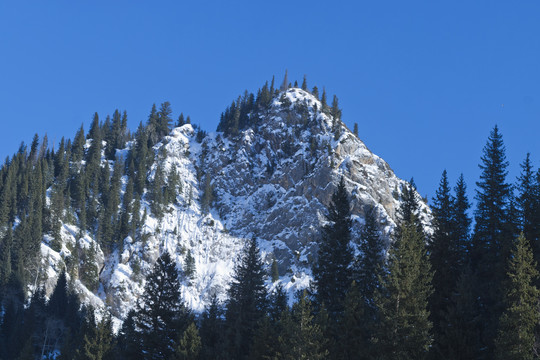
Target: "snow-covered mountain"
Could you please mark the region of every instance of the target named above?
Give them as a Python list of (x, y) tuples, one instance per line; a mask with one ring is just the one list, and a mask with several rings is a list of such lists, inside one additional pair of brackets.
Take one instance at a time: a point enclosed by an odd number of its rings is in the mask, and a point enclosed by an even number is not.
[[(182, 293), (187, 305), (200, 312), (214, 293), (224, 301), (235, 263), (246, 239), (255, 237), (269, 270), (273, 259), (278, 263), (280, 281), (290, 292), (307, 287), (311, 278), (311, 267), (316, 256), (317, 244), (327, 205), (342, 176), (350, 195), (353, 217), (353, 231), (357, 239), (367, 206), (374, 206), (384, 237), (387, 241), (395, 225), (396, 213), (405, 182), (397, 177), (387, 163), (376, 155), (338, 119), (333, 119), (314, 96), (298, 88), (291, 88), (275, 97), (269, 108), (252, 116), (252, 125), (231, 137), (219, 132), (209, 134), (200, 142), (192, 125), (188, 124), (175, 129), (153, 148), (158, 158), (149, 176), (151, 180), (158, 165), (167, 174), (175, 167), (181, 180), (181, 190), (174, 205), (170, 205), (161, 220), (153, 215), (148, 202), (143, 201), (140, 212), (146, 215), (141, 239), (135, 240), (129, 237), (124, 240), (123, 252), (105, 256), (96, 241), (89, 236), (77, 238), (79, 231), (75, 225), (63, 223), (62, 232), (63, 246), (60, 252), (52, 251), (46, 238), (42, 245), (43, 264), (47, 272), (49, 291), (53, 286), (64, 259), (70, 255), (67, 244), (78, 242), (81, 247), (95, 247), (100, 274), (99, 290), (95, 293), (88, 291), (80, 281), (74, 281), (84, 300), (99, 308), (108, 308), (119, 320), (134, 306), (144, 287), (145, 277), (160, 254), (168, 250), (182, 271), (189, 253), (195, 258), (195, 273), (193, 279), (184, 279)], [(430, 221), (429, 208), (421, 203), (421, 216), (426, 224)]]

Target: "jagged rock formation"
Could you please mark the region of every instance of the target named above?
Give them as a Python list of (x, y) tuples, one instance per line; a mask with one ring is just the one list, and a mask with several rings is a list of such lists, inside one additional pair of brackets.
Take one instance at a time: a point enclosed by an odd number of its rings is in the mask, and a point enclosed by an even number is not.
[[(70, 224), (63, 224), (63, 241), (97, 247), (97, 261), (100, 271), (100, 287), (94, 295), (80, 282), (75, 283), (85, 300), (99, 307), (108, 307), (116, 317), (122, 318), (135, 303), (144, 286), (145, 276), (162, 251), (169, 251), (180, 268), (184, 270), (189, 252), (195, 260), (194, 278), (184, 278), (182, 292), (187, 305), (201, 311), (214, 292), (223, 300), (237, 255), (247, 238), (256, 237), (269, 269), (273, 260), (277, 260), (281, 281), (289, 291), (308, 286), (311, 276), (311, 266), (316, 256), (317, 242), (326, 207), (342, 175), (350, 193), (354, 223), (353, 232), (357, 236), (362, 225), (366, 206), (373, 206), (382, 231), (387, 240), (394, 227), (402, 189), (406, 182), (397, 177), (386, 162), (371, 152), (340, 120), (333, 117), (313, 95), (296, 87), (280, 93), (266, 109), (250, 114), (250, 125), (233, 136), (213, 132), (199, 142), (193, 127), (189, 124), (175, 129), (153, 148), (158, 158), (149, 177), (153, 177), (158, 165), (168, 174), (174, 165), (180, 177), (182, 191), (177, 196), (175, 204), (169, 206), (162, 219), (153, 215), (147, 200), (142, 202), (141, 215), (146, 214), (141, 239), (125, 238), (122, 252), (105, 255), (89, 235), (77, 240), (78, 229)], [(64, 245), (61, 252), (52, 251), (46, 238), (41, 249), (50, 284), (54, 282), (62, 261), (70, 253)], [(422, 203), (422, 219), (428, 225), (430, 218), (429, 209)]]

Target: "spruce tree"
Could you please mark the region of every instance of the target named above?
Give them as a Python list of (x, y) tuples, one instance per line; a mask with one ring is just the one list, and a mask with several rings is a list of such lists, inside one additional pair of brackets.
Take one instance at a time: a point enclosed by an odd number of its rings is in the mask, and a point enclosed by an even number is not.
[(157, 260), (151, 273), (147, 278), (144, 292), (138, 302), (134, 321), (140, 335), (141, 342), (140, 346), (144, 359), (169, 359), (173, 354), (176, 347), (177, 333), (185, 330), (191, 317), (189, 312), (181, 301), (180, 286), (177, 269), (168, 252), (164, 252)]
[(407, 219), (402, 220), (399, 226), (398, 236), (390, 247), (388, 257), (388, 271), (382, 278), (381, 286), (376, 297), (376, 302), (381, 318), (378, 335), (380, 358), (387, 359), (422, 359), (426, 357), (432, 342), (432, 324), (429, 319), (428, 300), (432, 293), (431, 281), (433, 276), (425, 246), (425, 240), (423, 234), (418, 228), (414, 213)]
[(114, 359), (114, 348), (115, 344), (111, 318), (110, 315), (105, 315), (102, 320), (96, 323), (95, 318), (93, 314), (94, 310), (90, 308), (89, 310), (88, 327), (88, 331), (83, 336), (83, 348), (78, 350), (78, 359), (101, 360)]
[(265, 280), (266, 274), (255, 239), (251, 239), (246, 244), (242, 252), (240, 260), (235, 269), (232, 282), (228, 291), (229, 297), (227, 305), (226, 319), (227, 325), (227, 350), (230, 357), (236, 359), (244, 359), (248, 354), (259, 320), (263, 318), (267, 307)]
[(305, 359), (325, 359), (328, 354), (325, 348), (325, 341), (322, 330), (319, 325), (315, 322), (311, 303), (305, 290), (297, 301), (293, 306), (290, 316), (286, 316), (283, 320), (283, 332), (279, 338), (279, 358), (288, 360)]
[(280, 87), (280, 91), (284, 91), (287, 90), (289, 81), (288, 80), (288, 70), (286, 70), (285, 73), (283, 81)]
[(201, 339), (196, 325), (192, 322), (183, 333), (181, 337), (179, 338), (177, 347), (173, 358), (177, 360), (190, 360), (198, 358), (201, 350)]
[(454, 242), (453, 235), (454, 224), (453, 209), (453, 200), (451, 194), (446, 170), (444, 169), (432, 206), (434, 221), (434, 232), (429, 241), (430, 260), (434, 271), (433, 282), (434, 291), (430, 303), (431, 318), (434, 324), (436, 339), (439, 332), (444, 311), (448, 305), (450, 296), (455, 287), (458, 275), (461, 271), (459, 261), (460, 254)]
[(472, 221), (469, 215), (470, 203), (467, 196), (467, 188), (463, 174), (461, 174), (454, 188), (453, 215), (453, 221), (454, 225), (452, 231), (454, 240), (457, 244), (458, 251), (462, 254), (461, 264), (467, 264), (469, 261), (469, 254), (471, 246), (470, 235), (470, 230)]
[(507, 275), (508, 281), (505, 291), (505, 309), (500, 319), (499, 330), (495, 343), (495, 354), (497, 359), (514, 360), (524, 360), (536, 358), (533, 348), (535, 343), (534, 330), (539, 321), (538, 304), (538, 299), (540, 292), (534, 284), (537, 280), (538, 274), (529, 243), (522, 232), (517, 241), (517, 245), (511, 256)]
[(142, 356), (140, 346), (139, 335), (137, 331), (135, 322), (136, 314), (135, 309), (130, 310), (123, 323), (120, 329), (118, 335), (117, 352), (119, 359), (134, 360), (142, 359)]
[(194, 280), (196, 271), (195, 262), (195, 260), (191, 253), (191, 249), (189, 249), (186, 255), (183, 272), (185, 276), (188, 280), (190, 284)]
[(351, 221), (350, 208), (347, 191), (345, 187), (344, 177), (342, 177), (332, 198), (331, 203), (328, 208), (328, 212), (327, 216), (328, 224), (323, 227), (322, 232), (322, 237), (319, 243), (318, 255), (318, 259), (314, 266), (313, 271), (314, 280), (317, 290), (316, 296), (319, 306), (324, 303), (332, 319), (336, 319), (343, 310), (343, 300), (352, 280), (352, 271), (351, 267), (353, 260), (352, 248), (350, 244), (351, 236)]
[(482, 322), (484, 326), (482, 333), (483, 343), (482, 347), (485, 351), (485, 358), (493, 358), (493, 342), (497, 332), (497, 324), (503, 309), (502, 286), (505, 276), (505, 267), (511, 250), (514, 234), (508, 233), (511, 211), (510, 203), (511, 195), (511, 187), (506, 181), (508, 163), (506, 160), (504, 142), (496, 125), (491, 132), (483, 151), (483, 155), (479, 166), (482, 171), (477, 186), (476, 196), (477, 206), (474, 214), (475, 220), (474, 235), (472, 241), (471, 258), (473, 269), (481, 281), (478, 292), (482, 306)]
[(359, 247), (361, 254), (355, 262), (354, 267), (355, 272), (354, 276), (359, 293), (363, 295), (365, 303), (373, 307), (374, 296), (375, 290), (378, 286), (379, 282), (379, 277), (382, 273), (384, 265), (384, 249), (382, 240), (380, 236), (380, 230), (377, 224), (375, 213), (375, 209), (369, 206), (365, 212), (365, 223), (360, 234)]
[(518, 179), (517, 188), (518, 194), (516, 200), (520, 226), (521, 230), (524, 234), (525, 238), (531, 242), (534, 256), (537, 263), (540, 258), (540, 226), (538, 221), (540, 218), (540, 195), (535, 172), (531, 163), (530, 155), (528, 152), (525, 159), (521, 166), (521, 173)]
[(369, 359), (373, 358), (374, 354), (370, 341), (370, 337), (374, 330), (375, 321), (372, 312), (367, 311), (365, 300), (360, 288), (353, 282), (350, 289), (345, 298), (344, 313), (339, 325), (339, 329), (337, 342), (338, 346), (334, 348), (338, 351), (333, 356), (340, 359)]
[(271, 273), (271, 278), (273, 283), (274, 283), (279, 280), (279, 272), (276, 260), (274, 258), (272, 262)]
[(211, 360), (223, 358), (224, 346), (224, 329), (223, 312), (221, 307), (215, 294), (214, 294), (209, 305), (203, 313), (201, 319), (200, 334), (202, 346), (200, 356), (202, 360)]
[(301, 84), (301, 89), (305, 91), (308, 91), (307, 82), (306, 75), (303, 76), (302, 86)]
[(481, 336), (481, 330), (482, 326), (481, 322), (480, 313), (481, 306), (477, 294), (478, 280), (469, 266), (466, 266), (458, 280), (456, 287), (450, 298), (449, 304), (444, 311), (444, 322), (445, 326), (442, 326), (435, 345), (431, 350), (434, 358), (453, 359), (467, 360), (468, 359), (479, 359), (482, 355), (481, 345), (482, 341)]

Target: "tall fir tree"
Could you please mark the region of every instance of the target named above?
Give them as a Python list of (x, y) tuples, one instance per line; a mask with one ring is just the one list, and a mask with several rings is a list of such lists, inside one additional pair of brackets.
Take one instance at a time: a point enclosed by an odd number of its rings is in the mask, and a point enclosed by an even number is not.
[(332, 198), (332, 200), (328, 208), (327, 220), (328, 224), (323, 227), (321, 239), (319, 243), (318, 259), (313, 268), (313, 272), (314, 282), (317, 289), (317, 301), (320, 306), (324, 303), (332, 319), (336, 319), (343, 311), (343, 300), (352, 281), (352, 270), (353, 256), (351, 244), (351, 228), (352, 224), (350, 212), (350, 207), (344, 178), (342, 177)]
[(140, 335), (140, 348), (145, 359), (168, 359), (172, 357), (177, 345), (177, 334), (185, 330), (191, 320), (191, 315), (184, 305), (181, 300), (179, 275), (175, 264), (167, 251), (157, 259), (151, 273), (147, 278), (144, 293), (139, 299), (134, 321)]
[(201, 317), (200, 326), (200, 334), (202, 346), (200, 356), (202, 360), (218, 360), (224, 358), (224, 331), (223, 310), (215, 294), (211, 298), (210, 306), (206, 307)]
[(501, 316), (498, 335), (495, 341), (495, 355), (496, 359), (515, 360), (526, 360), (536, 358), (534, 350), (535, 340), (534, 330), (540, 318), (538, 311), (538, 300), (540, 292), (535, 285), (539, 274), (536, 268), (531, 248), (522, 232), (517, 241), (517, 245), (511, 256), (508, 269), (508, 282), (505, 290), (505, 309)]
[(444, 311), (444, 320), (445, 326), (440, 328), (441, 333), (438, 336), (437, 341), (431, 351), (434, 358), (464, 360), (481, 358), (482, 354), (481, 323), (480, 313), (481, 305), (477, 295), (478, 279), (472, 271), (467, 265), (458, 280), (455, 291), (451, 294), (449, 305)]
[(503, 309), (502, 285), (505, 277), (505, 269), (508, 257), (512, 246), (514, 234), (509, 233), (510, 214), (511, 186), (506, 181), (508, 162), (506, 161), (505, 148), (501, 134), (496, 125), (491, 132), (483, 151), (480, 167), (481, 171), (480, 179), (477, 183), (476, 197), (477, 207), (474, 213), (475, 219), (474, 234), (472, 240), (471, 259), (473, 268), (478, 278), (482, 280), (477, 290), (482, 306), (482, 322), (484, 326), (482, 333), (483, 343), (481, 347), (484, 351), (485, 358), (493, 358), (493, 342), (497, 332), (497, 325)]
[(328, 353), (325, 347), (325, 341), (321, 327), (314, 319), (312, 304), (305, 290), (297, 301), (293, 306), (291, 314), (283, 319), (283, 332), (279, 338), (279, 354), (278, 358), (290, 360), (303, 359), (327, 359)]
[(409, 199), (400, 206), (401, 219), (396, 232), (394, 241), (389, 249), (387, 271), (381, 279), (381, 286), (376, 293), (376, 304), (379, 310), (380, 324), (377, 332), (379, 356), (383, 359), (425, 359), (432, 342), (432, 324), (429, 318), (428, 301), (433, 291), (431, 282), (433, 275), (426, 249), (424, 233), (419, 229), (419, 223), (414, 210), (419, 207), (414, 199), (415, 192), (411, 185), (408, 191)]
[(359, 293), (362, 294), (364, 302), (369, 306), (373, 307), (375, 290), (379, 285), (379, 278), (384, 267), (384, 246), (381, 237), (380, 230), (377, 224), (375, 208), (369, 206), (365, 212), (365, 223), (360, 234), (359, 247), (361, 254), (355, 261), (354, 272), (354, 276)]
[(267, 308), (267, 291), (265, 285), (266, 272), (255, 239), (251, 239), (246, 244), (242, 252), (240, 260), (235, 269), (232, 282), (228, 291), (229, 297), (227, 305), (226, 319), (227, 329), (227, 351), (230, 358), (239, 359), (244, 359), (248, 356), (253, 337), (259, 322), (263, 317)]
[(535, 172), (533, 168), (529, 152), (521, 165), (521, 173), (517, 180), (517, 189), (518, 193), (516, 199), (520, 228), (524, 235), (531, 243), (535, 260), (537, 264), (540, 259), (540, 193)]

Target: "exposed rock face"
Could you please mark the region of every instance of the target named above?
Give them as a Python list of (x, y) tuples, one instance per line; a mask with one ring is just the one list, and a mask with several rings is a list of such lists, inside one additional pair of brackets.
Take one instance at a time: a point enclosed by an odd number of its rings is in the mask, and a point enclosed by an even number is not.
[[(175, 166), (182, 183), (182, 191), (161, 220), (155, 218), (147, 202), (143, 201), (141, 213), (147, 213), (142, 239), (125, 238), (123, 253), (115, 253), (99, 257), (101, 271), (99, 291), (95, 294), (87, 291), (81, 283), (77, 285), (84, 297), (95, 305), (107, 306), (119, 318), (125, 316), (143, 290), (145, 278), (158, 256), (165, 251), (169, 251), (181, 270), (184, 266), (188, 250), (195, 259), (196, 272), (194, 279), (184, 279), (182, 293), (187, 304), (196, 310), (202, 310), (214, 292), (224, 299), (237, 256), (247, 238), (256, 238), (269, 268), (273, 259), (277, 260), (282, 282), (289, 291), (308, 286), (311, 276), (311, 267), (316, 256), (317, 244), (327, 205), (342, 176), (349, 191), (354, 223), (353, 232), (357, 238), (367, 206), (374, 207), (385, 240), (395, 227), (396, 211), (405, 181), (397, 178), (387, 163), (373, 153), (337, 119), (331, 117), (318, 100), (309, 93), (295, 88), (281, 93), (264, 113), (252, 114), (252, 126), (242, 131), (235, 137), (227, 138), (221, 133), (211, 133), (199, 144), (192, 126), (188, 124), (176, 129), (153, 149), (159, 157), (158, 164), (168, 173)], [(54, 252), (44, 243), (43, 254), (47, 256), (51, 281), (55, 280), (63, 255)], [(214, 199), (209, 209), (202, 209), (200, 200), (211, 187)], [(422, 203), (420, 216), (427, 225), (430, 220), (429, 209)], [(78, 229), (65, 223), (65, 228), (76, 234)], [(88, 235), (85, 241), (98, 245)]]

